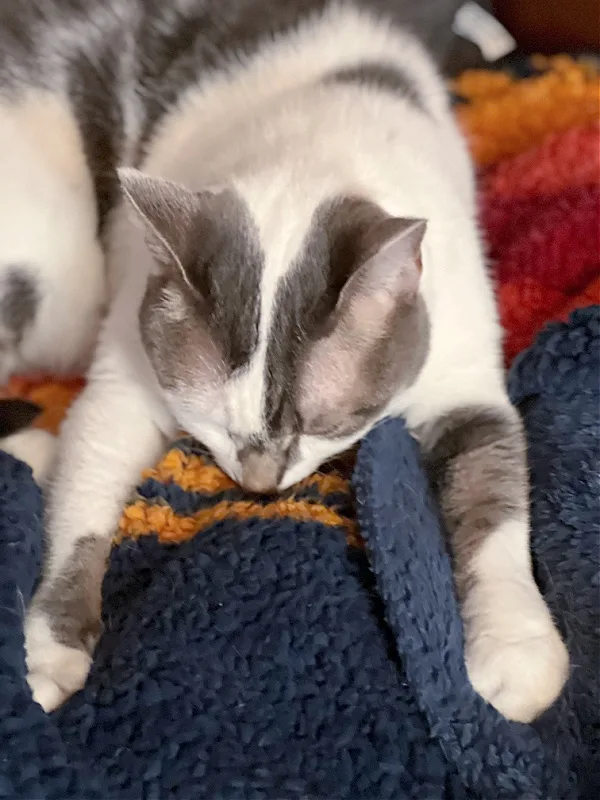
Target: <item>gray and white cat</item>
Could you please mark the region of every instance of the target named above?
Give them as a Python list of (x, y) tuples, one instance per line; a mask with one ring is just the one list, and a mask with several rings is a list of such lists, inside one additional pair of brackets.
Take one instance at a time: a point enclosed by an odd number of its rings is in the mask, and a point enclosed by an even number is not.
[(4, 0), (0, 14), (0, 226), (0, 293), (3, 310), (0, 360), (4, 374), (25, 367), (78, 368), (97, 339), (87, 387), (65, 422), (48, 502), (48, 552), (44, 575), (25, 622), (30, 687), (43, 708), (52, 710), (84, 684), (100, 624), (100, 588), (110, 541), (123, 504), (143, 467), (152, 463), (179, 428), (201, 439), (224, 470), (252, 492), (285, 489), (358, 440), (385, 416), (404, 415), (422, 447), (448, 528), (464, 622), (468, 673), (475, 688), (507, 717), (530, 721), (554, 701), (568, 674), (568, 655), (533, 579), (529, 551), (528, 488), (524, 437), (518, 415), (506, 396), (501, 361), (501, 336), (477, 227), (473, 171), (441, 80), (421, 44), (389, 13), (407, 3), (232, 0), (46, 0), (28, 4)]

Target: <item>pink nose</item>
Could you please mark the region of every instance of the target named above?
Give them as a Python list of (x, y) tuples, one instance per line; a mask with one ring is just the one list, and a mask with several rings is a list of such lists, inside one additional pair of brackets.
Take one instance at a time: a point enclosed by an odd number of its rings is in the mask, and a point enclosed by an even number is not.
[(248, 490), (257, 493), (271, 493), (276, 491), (280, 475), (280, 465), (277, 460), (267, 453), (252, 450), (245, 453), (240, 453), (240, 461), (242, 468), (242, 477), (241, 482), (243, 487)]

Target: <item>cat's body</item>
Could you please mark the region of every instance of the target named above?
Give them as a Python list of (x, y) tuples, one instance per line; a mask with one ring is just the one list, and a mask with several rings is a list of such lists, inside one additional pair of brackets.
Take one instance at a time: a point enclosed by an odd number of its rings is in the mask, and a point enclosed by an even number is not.
[[(157, 457), (166, 440), (182, 427), (204, 442), (224, 469), (252, 491), (284, 489), (351, 444), (385, 416), (403, 414), (422, 443), (449, 530), (466, 630), (467, 661), (473, 684), (505, 714), (529, 720), (556, 698), (566, 675), (567, 656), (532, 578), (528, 547), (527, 477), (522, 429), (504, 391), (498, 322), (476, 226), (473, 175), (441, 82), (420, 44), (381, 14), (386, 3), (369, 2), (369, 15), (350, 4), (280, 2), (261, 17), (261, 0), (222, 4), (180, 0), (178, 10), (202, 9), (195, 23), (181, 28), (154, 2), (90, 4), (78, 40), (72, 21), (63, 31), (87, 46), (80, 75), (72, 75), (83, 104), (54, 90), (40, 96), (40, 77), (28, 89), (14, 64), (0, 67), (10, 91), (0, 107), (0, 136), (26, 138), (30, 118), (47, 122), (44, 140), (31, 142), (31, 153), (62, 167), (48, 176), (46, 198), (66, 194), (78, 214), (60, 220), (60, 241), (82, 225), (90, 241), (79, 246), (80, 265), (95, 275), (91, 305), (110, 302), (86, 389), (65, 423), (48, 513), (50, 547), (44, 578), (27, 621), (28, 666), (35, 697), (51, 709), (83, 684), (91, 658), (85, 646), (98, 634), (103, 563), (121, 506), (141, 470)], [(99, 291), (104, 279), (92, 230), (100, 223), (107, 252), (107, 295)], [(65, 137), (53, 131), (70, 134), (80, 151), (63, 174)], [(99, 68), (105, 80), (100, 110), (91, 96)], [(97, 326), (88, 312), (81, 321), (83, 348)], [(29, 188), (13, 180), (23, 208)], [(54, 0), (62, 8), (85, 5), (85, 0)], [(26, 343), (36, 321), (13, 338)], [(94, 188), (101, 193), (100, 214), (90, 201)], [(80, 268), (67, 248), (69, 274)], [(100, 14), (92, 39), (86, 21)], [(114, 168), (136, 166), (120, 171), (121, 201)], [(278, 32), (258, 45), (265, 28)], [(90, 104), (100, 123), (89, 122)], [(40, 216), (52, 212), (44, 201)]]

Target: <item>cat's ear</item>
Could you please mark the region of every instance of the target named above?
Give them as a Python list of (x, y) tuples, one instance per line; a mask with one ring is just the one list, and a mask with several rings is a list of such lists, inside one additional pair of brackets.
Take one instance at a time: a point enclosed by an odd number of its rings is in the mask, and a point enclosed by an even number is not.
[(372, 206), (368, 215), (373, 221), (354, 226), (349, 218), (350, 228), (335, 237), (333, 244), (343, 242), (341, 252), (347, 258), (354, 259), (351, 275), (345, 284), (323, 335), (312, 344), (301, 369), (299, 385), (299, 409), (308, 429), (325, 435), (334, 430), (341, 430), (358, 410), (384, 404), (390, 396), (413, 377), (422, 362), (426, 339), (423, 335), (424, 310), (418, 296), (422, 266), (421, 247), (426, 228), (425, 220), (394, 218), (380, 212), (372, 213)]
[(189, 190), (178, 184), (159, 178), (152, 177), (132, 168), (120, 168), (117, 173), (125, 197), (143, 225), (146, 244), (158, 263), (166, 267), (178, 269), (184, 279), (188, 282), (185, 266), (187, 257), (195, 237), (194, 233), (201, 224), (206, 210), (203, 195)]
[(361, 240), (357, 248), (360, 262), (343, 288), (334, 313), (335, 325), (341, 327), (347, 335), (366, 341), (379, 338), (400, 306), (406, 306), (415, 300), (419, 287), (422, 267), (421, 247), (426, 228), (426, 221), (419, 219), (408, 219), (387, 217), (378, 221), (370, 228), (361, 232)]

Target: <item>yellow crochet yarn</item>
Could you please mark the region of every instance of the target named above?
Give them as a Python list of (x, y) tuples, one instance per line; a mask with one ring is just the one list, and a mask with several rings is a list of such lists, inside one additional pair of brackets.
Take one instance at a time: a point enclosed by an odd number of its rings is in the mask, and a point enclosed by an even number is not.
[(487, 166), (503, 158), (526, 150), (540, 142), (551, 133), (596, 122), (600, 112), (600, 81), (597, 70), (592, 66), (563, 56), (547, 59), (539, 56), (532, 60), (535, 67), (546, 70), (544, 74), (526, 79), (515, 79), (506, 74), (482, 70), (467, 71), (454, 82), (453, 88), (456, 94), (470, 102), (458, 106), (458, 118), (469, 141), (474, 158), (480, 166)]
[(144, 472), (143, 479), (151, 482), (146, 486), (179, 487), (182, 491), (193, 493), (188, 499), (191, 505), (194, 496), (202, 495), (199, 511), (186, 515), (177, 513), (168, 504), (159, 488), (158, 492), (145, 491), (152, 496), (137, 496), (125, 507), (114, 543), (120, 543), (124, 538), (155, 534), (162, 543), (171, 544), (185, 541), (214, 524), (223, 520), (274, 519), (289, 518), (299, 521), (313, 521), (340, 528), (345, 532), (347, 543), (358, 548), (364, 546), (352, 512), (350, 484), (348, 478), (353, 457), (349, 454), (342, 473), (338, 471), (314, 474), (297, 484), (284, 496), (263, 499), (249, 500), (235, 483), (203, 456), (189, 453), (175, 445), (163, 458), (155, 468)]

